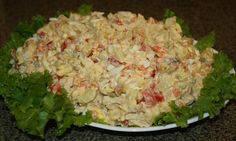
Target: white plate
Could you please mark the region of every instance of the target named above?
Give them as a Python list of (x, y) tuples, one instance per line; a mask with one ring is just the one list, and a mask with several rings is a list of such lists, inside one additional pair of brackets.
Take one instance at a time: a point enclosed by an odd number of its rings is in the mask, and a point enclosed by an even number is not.
[[(113, 126), (104, 124), (96, 123), (92, 122), (92, 123), (88, 125), (90, 126), (102, 129), (114, 131), (125, 132), (145, 132), (156, 131), (169, 129), (178, 127), (175, 123), (164, 125), (166, 126), (160, 126), (144, 127), (125, 127)], [(199, 120), (198, 116), (195, 116), (195, 117), (188, 119), (187, 124), (188, 122), (188, 125), (193, 123), (199, 121)], [(210, 115), (208, 113), (204, 113), (203, 117), (202, 119), (206, 118)], [(225, 106), (229, 101), (228, 99), (226, 102), (225, 100)]]
[[(123, 132), (143, 132), (156, 131), (169, 129), (178, 127), (175, 123), (169, 124), (162, 126), (143, 127), (126, 127), (114, 126), (98, 123), (96, 123), (92, 122), (92, 123), (88, 125), (94, 127), (107, 130)], [(188, 125), (193, 123), (199, 121), (199, 117), (198, 116), (194, 116), (196, 117), (193, 117), (189, 119), (188, 119), (187, 123)], [(208, 113), (204, 113), (203, 117), (202, 119), (206, 118), (210, 115)], [(229, 73), (231, 74), (235, 74), (235, 70), (233, 69), (231, 69)], [(226, 100), (225, 103), (225, 105), (230, 101), (228, 100)], [(217, 51), (216, 52), (217, 54)]]

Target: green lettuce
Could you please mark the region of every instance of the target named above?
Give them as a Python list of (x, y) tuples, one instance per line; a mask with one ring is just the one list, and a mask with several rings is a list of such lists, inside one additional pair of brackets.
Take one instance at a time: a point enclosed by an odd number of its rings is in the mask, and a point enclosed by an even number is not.
[(92, 5), (86, 4), (82, 4), (79, 8), (79, 14), (80, 14), (84, 16), (90, 14), (90, 13), (92, 10)]
[(207, 48), (211, 48), (215, 45), (216, 39), (215, 38), (215, 34), (213, 31), (211, 32), (205, 36), (200, 39), (194, 46), (201, 52), (205, 50)]
[(197, 116), (201, 119), (202, 118), (204, 113), (209, 113), (209, 117), (212, 118), (216, 116), (220, 113), (220, 110), (225, 106), (225, 102), (226, 100), (235, 99), (236, 101), (236, 79), (235, 74), (229, 73), (232, 68), (233, 68), (233, 64), (226, 54), (219, 52), (220, 53), (214, 55), (213, 71), (205, 78), (203, 82), (204, 86), (201, 90), (200, 96), (198, 98), (191, 106), (178, 107), (175, 103), (174, 101), (170, 102), (169, 104), (171, 108), (171, 112), (163, 113), (160, 116), (156, 117), (154, 124), (157, 125), (163, 125), (171, 123), (175, 123), (178, 125), (176, 126), (184, 127), (188, 126), (187, 121), (188, 119), (192, 117)]
[(57, 124), (57, 135), (62, 135), (66, 130), (72, 126), (70, 125), (83, 126), (92, 122), (92, 118), (91, 113), (88, 112), (84, 115), (75, 113), (74, 108), (71, 102), (67, 97), (67, 93), (64, 89), (60, 94), (54, 94), (48, 91), (48, 87), (52, 84), (52, 77), (47, 71), (43, 73), (33, 73), (23, 78), (21, 74), (17, 73), (10, 75), (8, 74), (8, 70), (12, 67), (9, 63), (11, 58), (11, 54), (12, 50), (22, 46), (26, 39), (30, 37), (41, 27), (46, 23), (46, 18), (42, 16), (36, 16), (32, 18), (32, 22), (20, 22), (13, 32), (11, 33), (9, 41), (0, 50), (0, 96), (2, 96), (7, 106), (10, 110), (11, 114), (15, 117), (17, 127), (22, 130), (32, 135), (41, 136), (43, 139), (44, 135), (45, 128), (49, 120), (54, 120)]
[[(92, 5), (88, 4), (82, 4), (78, 9), (78, 13), (84, 16), (90, 14), (92, 11)], [(60, 11), (60, 10), (56, 12), (56, 16), (63, 15), (67, 17), (69, 17), (71, 12), (69, 11)]]

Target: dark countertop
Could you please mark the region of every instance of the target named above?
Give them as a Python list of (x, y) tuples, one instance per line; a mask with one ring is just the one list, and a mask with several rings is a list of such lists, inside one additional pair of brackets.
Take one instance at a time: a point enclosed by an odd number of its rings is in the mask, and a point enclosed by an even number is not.
[[(46, 16), (54, 16), (57, 10), (76, 10), (82, 2), (92, 4), (95, 10), (107, 12), (113, 12), (123, 10), (128, 10), (136, 13), (140, 13), (147, 17), (153, 17), (161, 20), (165, 8), (169, 8), (176, 12), (178, 16), (184, 19), (189, 25), (194, 37), (197, 39), (202, 36), (213, 30), (216, 32), (217, 40), (216, 49), (221, 50), (228, 54), (236, 65), (236, 7), (236, 1), (230, 0), (225, 1), (217, 0), (144, 0), (122, 0), (118, 1), (112, 0), (102, 0), (98, 1), (94, 0), (87, 0), (86, 2), (81, 0), (56, 0), (58, 1), (42, 0), (33, 1), (27, 0), (0, 0), (0, 47), (7, 39), (10, 32), (19, 21), (29, 19), (33, 16), (39, 14)], [(49, 125), (46, 131), (46, 140), (50, 141), (54, 140), (73, 141), (77, 140), (90, 141), (100, 140), (103, 141), (122, 141), (126, 140), (135, 141), (157, 140), (164, 141), (204, 141), (208, 140), (213, 141), (236, 141), (236, 101), (231, 101), (226, 108), (222, 110), (221, 114), (213, 119), (205, 119), (191, 125), (187, 128), (183, 129), (179, 128), (169, 130), (143, 133), (125, 133), (108, 131), (90, 127), (85, 127), (81, 128), (73, 127), (65, 133), (65, 135), (61, 137), (55, 137), (53, 132), (55, 125)], [(0, 141), (24, 141), (39, 140), (39, 139), (28, 135), (17, 129), (15, 126), (14, 118), (10, 116), (9, 112), (4, 103), (2, 98), (0, 98)]]

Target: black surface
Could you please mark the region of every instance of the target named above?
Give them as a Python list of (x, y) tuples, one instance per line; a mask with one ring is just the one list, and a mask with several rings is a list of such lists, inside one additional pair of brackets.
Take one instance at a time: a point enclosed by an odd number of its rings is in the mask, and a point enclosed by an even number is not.
[[(64, 0), (50, 1), (43, 0), (39, 1), (21, 0), (16, 1), (12, 0), (0, 0), (0, 46), (7, 40), (10, 32), (19, 21), (29, 19), (33, 16), (39, 14), (46, 16), (51, 16), (55, 15), (56, 11), (71, 10), (76, 10), (82, 2), (92, 4), (95, 10), (107, 12), (114, 12), (124, 10), (128, 10), (136, 13), (140, 13), (147, 17), (153, 17), (161, 20), (165, 8), (169, 8), (176, 12), (178, 16), (184, 19), (189, 25), (194, 37), (197, 39), (202, 36), (213, 30), (216, 32), (217, 38), (217, 42), (216, 49), (225, 51), (236, 64), (236, 25), (236, 3), (232, 0), (225, 1), (217, 0), (213, 1), (207, 0), (143, 0), (104, 0), (89, 0), (85, 1), (77, 0)], [(123, 140), (137, 141), (155, 140), (166, 141), (236, 141), (236, 101), (231, 101), (218, 117), (211, 119), (205, 119), (191, 125), (187, 128), (183, 129), (178, 128), (169, 130), (144, 133), (125, 133), (108, 131), (90, 127), (79, 128), (73, 127), (67, 131), (65, 135), (61, 137), (55, 137), (53, 130), (55, 127), (54, 123), (50, 123), (47, 128), (45, 140), (51, 141), (55, 140), (72, 141), (80, 140), (89, 141), (101, 140), (102, 141), (125, 141)], [(10, 115), (8, 110), (4, 103), (2, 98), (0, 98), (0, 141), (24, 141), (39, 140), (39, 139), (24, 133), (15, 127), (14, 118)]]

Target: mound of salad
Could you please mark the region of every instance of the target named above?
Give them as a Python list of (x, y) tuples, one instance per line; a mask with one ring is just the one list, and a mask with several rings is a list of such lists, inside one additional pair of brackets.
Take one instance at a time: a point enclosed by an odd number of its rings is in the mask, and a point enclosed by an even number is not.
[(208, 112), (211, 118), (219, 114), (226, 100), (236, 99), (236, 77), (232, 70), (233, 66), (232, 62), (223, 52), (217, 52), (212, 48), (215, 44), (215, 33), (211, 32), (199, 40), (193, 38), (186, 23), (172, 11), (166, 10), (163, 20), (159, 21), (153, 18), (146, 19), (140, 14), (122, 11), (104, 16), (103, 12), (91, 11), (91, 5), (82, 5), (78, 12), (65, 12), (56, 17), (51, 17), (48, 22), (43, 16), (33, 17), (31, 22), (21, 22), (11, 35), (10, 39), (0, 51), (0, 94), (4, 99), (10, 111), (16, 120), (17, 127), (30, 134), (44, 137), (45, 128), (50, 119), (57, 122), (57, 135), (62, 135), (71, 125), (82, 126), (95, 122), (116, 126), (129, 126), (148, 127), (175, 123), (181, 127), (187, 127), (187, 119), (196, 116), (202, 118), (204, 113)]

